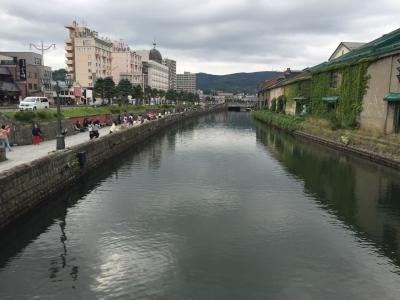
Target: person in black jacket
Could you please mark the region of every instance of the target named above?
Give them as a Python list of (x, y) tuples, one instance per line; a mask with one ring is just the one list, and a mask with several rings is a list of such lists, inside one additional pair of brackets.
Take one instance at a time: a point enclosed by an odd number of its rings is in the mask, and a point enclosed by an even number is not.
[(38, 125), (38, 124), (35, 123), (33, 126), (32, 131), (32, 137), (33, 143), (34, 145), (38, 145), (40, 144), (40, 140), (41, 134), (42, 133)]

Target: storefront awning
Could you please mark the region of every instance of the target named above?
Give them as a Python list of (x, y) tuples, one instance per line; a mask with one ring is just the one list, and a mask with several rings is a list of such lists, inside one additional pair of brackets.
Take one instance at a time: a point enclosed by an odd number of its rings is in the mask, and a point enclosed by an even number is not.
[(5, 92), (18, 92), (19, 90), (15, 84), (10, 82), (3, 82), (1, 83), (0, 84), (0, 90), (4, 91)]
[(293, 100), (297, 102), (303, 102), (309, 99), (306, 97), (294, 97)]
[(393, 92), (391, 93), (390, 93), (384, 97), (384, 100), (390, 102), (400, 102), (400, 92)]
[(9, 70), (5, 67), (0, 67), (0, 75), (10, 75), (10, 74)]
[(330, 103), (336, 103), (338, 101), (339, 97), (340, 96), (325, 96), (327, 97), (322, 97), (322, 101)]

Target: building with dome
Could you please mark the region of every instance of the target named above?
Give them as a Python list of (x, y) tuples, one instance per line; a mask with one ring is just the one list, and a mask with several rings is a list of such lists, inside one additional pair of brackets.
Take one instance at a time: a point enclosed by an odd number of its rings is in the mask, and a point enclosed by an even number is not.
[(156, 49), (156, 45), (154, 42), (154, 48), (150, 50), (141, 50), (136, 52), (141, 58), (143, 66), (142, 71), (143, 69), (144, 84), (151, 87), (153, 89), (155, 89), (167, 91), (169, 87), (169, 68), (165, 65), (163, 65), (162, 54)]

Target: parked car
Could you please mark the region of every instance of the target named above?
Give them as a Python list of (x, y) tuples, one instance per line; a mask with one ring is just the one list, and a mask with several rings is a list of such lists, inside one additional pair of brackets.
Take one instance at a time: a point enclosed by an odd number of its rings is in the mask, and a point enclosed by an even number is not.
[(50, 106), (48, 99), (45, 97), (25, 97), (20, 103), (18, 107), (21, 110), (29, 110), (44, 109), (48, 109)]

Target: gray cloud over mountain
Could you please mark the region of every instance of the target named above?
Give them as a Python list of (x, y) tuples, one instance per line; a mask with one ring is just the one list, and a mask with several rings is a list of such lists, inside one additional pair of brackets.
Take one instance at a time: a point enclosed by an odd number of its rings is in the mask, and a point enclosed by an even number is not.
[(130, 0), (65, 1), (55, 0), (34, 1), (20, 0), (0, 0), (0, 50), (28, 51), (30, 42), (57, 43), (57, 49), (47, 53), (45, 59), (47, 64), (56, 67), (64, 67), (64, 40), (68, 34), (63, 25), (76, 20), (80, 23), (85, 23), (100, 34), (116, 40), (123, 39), (135, 49), (150, 48), (155, 38), (163, 55), (176, 59), (178, 63), (178, 71), (206, 72), (218, 74), (245, 71), (281, 69), (287, 66), (298, 69), (314, 65), (327, 59), (340, 41), (369, 41), (399, 27), (400, 4), (398, 0), (346, 0), (327, 1), (305, 0), (301, 1), (291, 0), (270, 1), (266, 0), (205, 0), (201, 1), (187, 0), (150, 0), (144, 1)]

